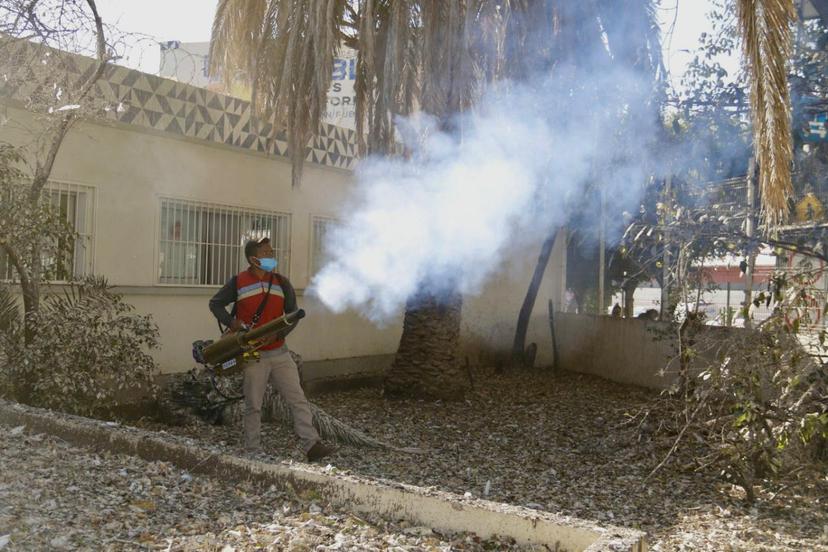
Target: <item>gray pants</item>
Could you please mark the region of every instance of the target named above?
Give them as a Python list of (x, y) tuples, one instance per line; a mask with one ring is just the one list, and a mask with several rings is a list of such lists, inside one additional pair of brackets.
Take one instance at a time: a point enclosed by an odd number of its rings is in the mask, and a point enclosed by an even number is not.
[(303, 451), (307, 452), (320, 438), (312, 423), (312, 415), (309, 404), (301, 387), (298, 369), (289, 352), (287, 346), (278, 349), (261, 352), (261, 359), (246, 366), (244, 370), (243, 390), (245, 402), (244, 421), (245, 447), (254, 450), (260, 448), (261, 426), (261, 408), (268, 382), (272, 384), (291, 409), (294, 422), (294, 431), (300, 439)]

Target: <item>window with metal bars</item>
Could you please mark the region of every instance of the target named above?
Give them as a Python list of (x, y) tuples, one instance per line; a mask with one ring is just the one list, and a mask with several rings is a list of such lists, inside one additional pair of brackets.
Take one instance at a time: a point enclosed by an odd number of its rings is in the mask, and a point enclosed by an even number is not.
[(328, 257), (328, 253), (327, 246), (329, 234), (338, 224), (337, 220), (329, 217), (319, 216), (312, 216), (311, 233), (310, 277), (313, 277), (324, 265)]
[[(59, 244), (60, 255), (55, 256), (47, 255), (42, 256), (43, 274), (52, 282), (64, 282), (93, 273), (94, 188), (86, 186), (61, 182), (49, 182), (42, 192), (43, 200), (56, 210), (75, 232), (74, 240), (67, 244)], [(3, 279), (9, 281), (17, 281), (18, 275), (6, 255), (0, 249), (0, 274)]]
[(251, 239), (269, 238), (278, 262), (278, 272), (289, 276), (291, 215), (285, 213), (251, 209), (186, 200), (161, 198), (161, 206), (159, 236), (158, 283), (167, 285), (212, 286), (222, 285), (231, 277), (247, 266), (243, 251), (244, 244)]

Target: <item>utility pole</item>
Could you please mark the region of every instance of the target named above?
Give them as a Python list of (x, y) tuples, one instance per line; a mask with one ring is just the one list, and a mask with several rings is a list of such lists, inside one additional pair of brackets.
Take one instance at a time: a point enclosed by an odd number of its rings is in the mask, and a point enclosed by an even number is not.
[(755, 175), (756, 171), (755, 158), (751, 157), (746, 181), (747, 193), (746, 192), (747, 199), (745, 233), (748, 238), (747, 253), (747, 265), (745, 272), (744, 305), (743, 311), (744, 321), (744, 327), (748, 328), (752, 327), (752, 323), (750, 315), (750, 308), (752, 301), (753, 276), (756, 258), (756, 253), (755, 248), (752, 242), (755, 232)]
[(604, 302), (605, 298), (605, 243), (606, 239), (605, 202), (603, 186), (600, 191), (600, 209), (599, 240), (599, 263), (598, 286), (597, 311), (597, 315), (606, 315), (606, 310)]
[(732, 326), (732, 317), (730, 312), (731, 298), (731, 283), (728, 279), (726, 290), (726, 307), (724, 321), (724, 325), (729, 327)]
[(665, 186), (664, 199), (663, 203), (665, 207), (663, 240), (664, 248), (662, 262), (662, 280), (660, 316), (661, 320), (665, 320), (668, 314), (669, 300), (669, 291), (670, 287), (669, 280), (670, 253), (669, 248), (669, 225), (671, 221), (671, 214), (672, 206), (671, 193), (672, 175), (668, 175), (665, 181)]

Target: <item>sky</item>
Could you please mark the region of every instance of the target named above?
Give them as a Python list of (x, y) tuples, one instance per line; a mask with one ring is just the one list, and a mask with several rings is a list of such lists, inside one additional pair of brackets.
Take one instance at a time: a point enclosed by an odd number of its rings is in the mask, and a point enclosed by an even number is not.
[[(177, 40), (181, 42), (203, 42), (209, 40), (212, 21), (216, 4), (216, 0), (99, 0), (98, 7), (104, 20), (126, 33), (140, 33), (147, 36), (140, 41), (131, 41), (124, 58), (117, 63), (151, 73), (158, 73), (160, 61), (158, 42)], [(710, 28), (705, 16), (710, 10), (710, 0), (661, 0), (658, 10), (662, 31), (665, 61), (674, 84), (678, 83), (686, 65), (692, 57), (689, 51), (697, 47), (699, 35)], [(735, 69), (739, 61), (735, 59), (730, 61)]]

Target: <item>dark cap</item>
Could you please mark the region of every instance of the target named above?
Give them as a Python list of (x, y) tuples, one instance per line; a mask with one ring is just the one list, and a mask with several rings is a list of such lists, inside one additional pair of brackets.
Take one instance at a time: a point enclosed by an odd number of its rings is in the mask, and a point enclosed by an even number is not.
[(251, 257), (257, 256), (257, 250), (259, 246), (270, 242), (269, 238), (266, 237), (260, 240), (251, 240), (247, 241), (244, 247), (245, 259), (247, 260)]

